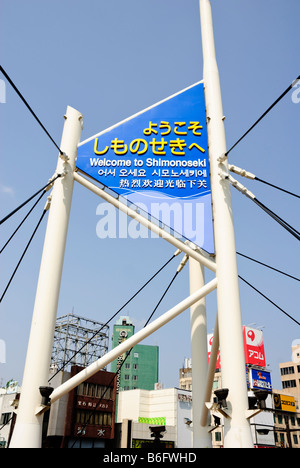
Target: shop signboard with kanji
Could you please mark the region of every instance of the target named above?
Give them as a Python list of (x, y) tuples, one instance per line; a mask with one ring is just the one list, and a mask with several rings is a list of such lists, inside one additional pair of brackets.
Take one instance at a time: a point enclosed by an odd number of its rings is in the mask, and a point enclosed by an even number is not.
[(211, 194), (204, 91), (203, 83), (199, 82), (80, 143), (78, 149), (76, 167), (82, 172), (129, 201), (171, 229), (174, 235), (190, 240), (209, 253), (214, 253)]

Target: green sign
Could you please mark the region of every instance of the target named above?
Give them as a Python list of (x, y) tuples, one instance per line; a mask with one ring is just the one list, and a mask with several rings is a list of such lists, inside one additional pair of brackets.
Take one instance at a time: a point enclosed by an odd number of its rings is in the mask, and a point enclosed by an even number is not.
[(153, 425), (166, 425), (166, 418), (164, 417), (155, 417), (151, 418), (145, 417), (139, 417), (138, 420), (139, 423), (143, 423)]

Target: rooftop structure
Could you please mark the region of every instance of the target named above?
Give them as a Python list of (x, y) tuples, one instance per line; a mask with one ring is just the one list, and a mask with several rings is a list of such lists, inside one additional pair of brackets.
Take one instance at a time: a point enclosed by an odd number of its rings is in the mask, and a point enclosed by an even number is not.
[(79, 366), (86, 367), (107, 352), (108, 348), (108, 337), (109, 327), (99, 322), (72, 314), (68, 314), (61, 317), (57, 318), (55, 329), (53, 349), (51, 359), (51, 368), (70, 370), (71, 366), (75, 365)]

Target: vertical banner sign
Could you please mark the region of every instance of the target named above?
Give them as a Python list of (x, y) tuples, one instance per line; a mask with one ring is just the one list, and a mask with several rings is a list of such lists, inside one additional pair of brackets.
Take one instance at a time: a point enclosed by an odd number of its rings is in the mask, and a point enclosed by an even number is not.
[[(245, 364), (255, 365), (261, 367), (266, 367), (266, 363), (264, 346), (263, 337), (263, 332), (260, 330), (245, 326), (243, 326), (243, 336), (245, 359)], [(208, 361), (210, 357), (213, 339), (213, 334), (207, 335), (208, 355)], [(216, 365), (216, 369), (221, 369), (221, 362), (220, 349), (218, 352), (218, 356)]]
[[(207, 338), (208, 356), (208, 362), (210, 361), (210, 357), (211, 353), (213, 338), (213, 334), (209, 334), (208, 336), (207, 334)], [(218, 351), (216, 366), (216, 369), (221, 369), (220, 351), (220, 348)]]
[(190, 240), (209, 253), (214, 253), (211, 193), (204, 93), (203, 82), (199, 82), (80, 143), (78, 147), (78, 152), (76, 165), (79, 170), (125, 198), (174, 231), (174, 235)]
[(265, 353), (263, 339), (263, 331), (244, 326), (243, 328), (244, 346), (245, 356), (245, 360), (246, 364), (257, 365), (261, 367), (266, 367)]

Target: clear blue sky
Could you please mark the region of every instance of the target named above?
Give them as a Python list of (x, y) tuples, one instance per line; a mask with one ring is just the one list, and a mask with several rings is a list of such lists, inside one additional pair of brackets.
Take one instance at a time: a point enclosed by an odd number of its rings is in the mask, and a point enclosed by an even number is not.
[[(63, 126), (63, 116), (68, 104), (84, 114), (83, 140), (202, 79), (202, 54), (198, 0), (88, 0), (84, 2), (76, 0), (2, 0), (0, 19), (1, 64), (17, 85), (50, 133), (59, 144)], [(300, 8), (299, 0), (254, 0), (250, 2), (212, 0), (216, 48), (221, 81), (227, 143), (229, 148), (300, 73), (298, 44)], [(172, 255), (175, 249), (161, 239), (99, 239), (96, 234), (98, 198), (76, 184), (74, 194), (58, 312), (58, 316), (72, 313), (105, 322)], [(46, 183), (56, 169), (57, 150), (35, 121), (11, 87), (6, 82), (6, 103), (0, 103), (1, 126), (0, 157), (0, 218), (4, 216)], [(230, 154), (230, 162), (292, 192), (299, 193), (299, 104), (294, 103), (290, 92), (273, 110)], [(6, 343), (6, 363), (0, 363), (0, 384), (12, 378), (21, 382), (46, 224), (45, 219), (0, 306), (0, 339)], [(249, 200), (233, 189), (232, 195), (237, 251), (299, 277), (299, 242)], [(274, 387), (279, 385), (278, 362), (291, 360), (291, 342), (300, 337), (300, 327), (242, 282), (240, 288), (243, 324), (263, 326), (266, 357), (272, 373)], [(145, 341), (160, 346), (160, 380), (166, 387), (178, 385), (178, 371), (185, 357), (190, 357), (189, 326), (189, 310)], [(241, 275), (299, 321), (299, 283), (239, 257), (238, 266)], [(299, 230), (299, 200), (254, 181), (241, 180), (266, 205)], [(144, 324), (173, 275), (178, 263), (176, 259), (144, 294), (123, 311), (133, 319), (138, 329)], [(2, 293), (41, 214), (43, 201), (1, 256), (0, 288)], [(188, 271), (186, 267), (155, 315), (163, 313), (189, 294)], [(1, 226), (0, 238), (2, 246), (26, 212), (27, 207)], [(216, 300), (213, 294), (207, 299), (208, 331), (212, 333), (216, 312)]]

